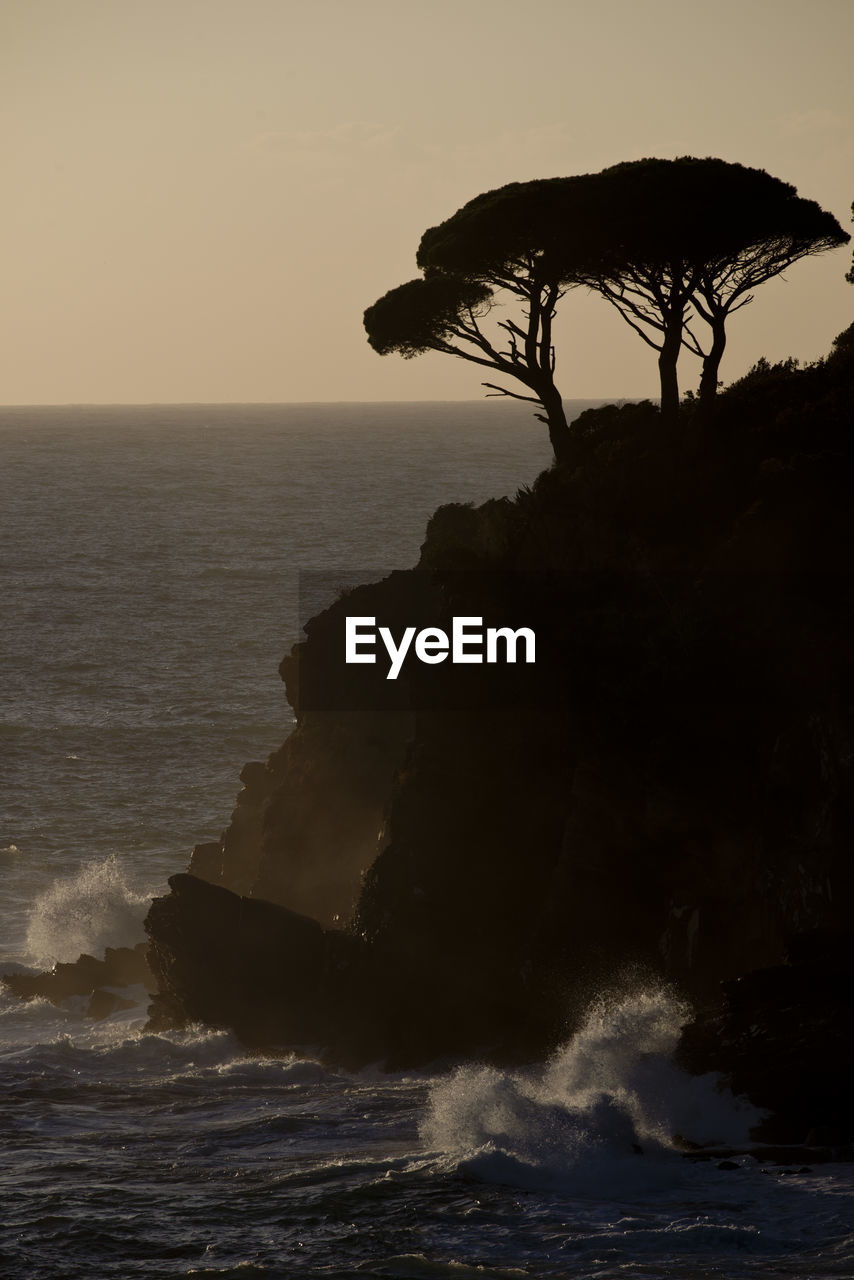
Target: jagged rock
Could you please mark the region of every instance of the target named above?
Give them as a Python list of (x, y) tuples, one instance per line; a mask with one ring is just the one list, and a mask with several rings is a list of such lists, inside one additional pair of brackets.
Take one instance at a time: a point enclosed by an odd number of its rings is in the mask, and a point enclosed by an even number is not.
[[(156, 983), (146, 960), (147, 944), (143, 941), (134, 948), (106, 948), (103, 960), (83, 953), (76, 962), (56, 964), (52, 970), (35, 975), (25, 974), (9, 974), (2, 978), (3, 985), (12, 994), (23, 1000), (45, 999), (58, 1006), (71, 996), (104, 995), (99, 989), (106, 987), (125, 987), (141, 984), (152, 990)], [(102, 999), (96, 1002), (96, 1008), (104, 1007)], [(115, 1007), (132, 1007), (133, 1001)], [(102, 1017), (107, 1015), (99, 1012), (88, 1016)]]
[[(610, 406), (585, 414), (574, 426), (573, 463), (546, 473), (513, 500), (440, 509), (429, 525), (418, 568), (357, 589), (312, 620), (305, 641), (281, 666), (298, 728), (267, 764), (248, 768), (232, 824), (219, 844), (198, 849), (191, 867), (231, 898), (179, 876), (148, 917), (158, 984), (153, 1023), (198, 1018), (233, 1027), (250, 1043), (320, 1042), (341, 1049), (364, 1024), (363, 1050), (401, 1066), (446, 1053), (518, 1060), (541, 1055), (567, 1035), (581, 1011), (603, 986), (669, 981), (703, 1005), (716, 1003), (720, 981), (772, 968), (776, 977), (744, 979), (744, 1008), (768, 1007), (768, 1062), (734, 1032), (732, 1065), (750, 1086), (808, 1129), (838, 1120), (808, 1104), (815, 1083), (834, 1074), (817, 1066), (818, 1047), (845, 1064), (850, 1014), (830, 975), (779, 973), (789, 941), (814, 929), (846, 930), (854, 907), (854, 776), (851, 449), (854, 396), (850, 363), (830, 360), (806, 369), (758, 370), (703, 416), (687, 405), (676, 437), (651, 405)], [(343, 667), (342, 625), (346, 613), (375, 617), (394, 628), (473, 615), (536, 629), (539, 656), (534, 670), (440, 665), (391, 683)], [(775, 1053), (792, 1082), (800, 1062), (809, 1085), (793, 1109), (772, 1080)], [(244, 921), (259, 912), (257, 948)]]
[[(413, 712), (405, 685), (385, 680), (385, 672), (372, 668), (343, 668), (343, 622), (348, 612), (370, 616), (380, 609), (386, 622), (399, 629), (417, 619), (432, 620), (436, 595), (428, 574), (396, 573), (378, 584), (360, 586), (333, 604), (320, 621), (307, 627), (311, 641), (297, 644), (279, 667), (292, 705), (298, 713), (298, 727), (266, 763), (250, 762), (239, 775), (243, 784), (230, 823), (219, 842), (195, 846), (189, 869), (191, 874), (244, 896), (257, 896), (312, 916), (326, 925), (343, 925), (351, 921), (365, 871), (373, 863), (390, 790), (414, 726)], [(353, 670), (362, 673), (354, 699)]]
[(194, 845), (188, 870), (192, 874), (199, 878), (215, 884), (223, 883), (223, 846), (221, 842), (206, 842)]
[(257, 878), (263, 837), (263, 822), (267, 806), (276, 787), (277, 775), (268, 765), (260, 762), (248, 762), (239, 774), (243, 787), (238, 794), (229, 827), (224, 831), (219, 842), (210, 842), (194, 846), (189, 871), (198, 878), (229, 888), (238, 893), (249, 893)]
[(117, 1012), (136, 1007), (136, 1002), (122, 997), (113, 992), (97, 989), (92, 993), (87, 1010), (87, 1016), (96, 1020), (100, 1020), (108, 1017)]
[(817, 931), (793, 941), (786, 964), (752, 972), (724, 985), (721, 1008), (687, 1026), (678, 1052), (681, 1063), (693, 1072), (721, 1071), (733, 1090), (770, 1113), (755, 1131), (759, 1139), (780, 1143), (805, 1143), (810, 1146), (842, 1148), (854, 1141), (854, 1104), (850, 1085), (854, 1072), (854, 932)]
[(360, 957), (359, 941), (337, 930), (324, 930), (317, 921), (268, 901), (241, 896), (185, 873), (170, 878), (170, 894), (154, 900), (146, 924), (152, 939), (148, 959), (159, 986), (149, 1010), (149, 1029), (159, 1031), (199, 1022), (232, 1030), (251, 1047), (321, 1046), (334, 1049), (340, 1059), (362, 1063), (379, 1054), (381, 1042), (372, 1023), (372, 991), (356, 981)]

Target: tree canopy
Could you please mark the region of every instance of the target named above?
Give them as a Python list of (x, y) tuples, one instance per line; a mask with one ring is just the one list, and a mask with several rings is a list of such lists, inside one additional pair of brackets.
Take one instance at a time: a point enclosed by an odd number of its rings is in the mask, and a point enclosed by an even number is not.
[(474, 324), (476, 317), (492, 305), (492, 291), (482, 284), (451, 276), (434, 275), (427, 278), (417, 278), (387, 293), (365, 312), (365, 323), (371, 346), (381, 355), (395, 350), (408, 359), (432, 349), (454, 353), (453, 339), (466, 337), (465, 326)]
[[(449, 218), (424, 233), (416, 257), (423, 276), (389, 292), (364, 314), (370, 344), (381, 354), (395, 350), (407, 357), (432, 349), (459, 356), (523, 383), (527, 395), (485, 382), (491, 393), (508, 395), (540, 405), (557, 458), (568, 455), (569, 431), (556, 383), (552, 325), (559, 300), (569, 288), (583, 285), (604, 297), (643, 340), (658, 352), (662, 414), (676, 416), (679, 400), (677, 361), (683, 347), (703, 358), (700, 400), (707, 405), (716, 393), (728, 317), (752, 300), (754, 289), (801, 258), (844, 244), (850, 239), (831, 214), (798, 195), (794, 187), (759, 170), (713, 158), (682, 157), (674, 160), (646, 159), (615, 165), (598, 173), (509, 184), (475, 197)], [(484, 321), (507, 295), (521, 307), (514, 315), (491, 316), (500, 338), (490, 337)]]
[[(849, 238), (834, 217), (815, 202), (798, 196), (795, 187), (760, 170), (713, 158), (682, 157), (674, 160), (647, 159), (616, 165), (593, 177), (600, 203), (600, 229), (609, 242), (596, 270), (583, 273), (583, 281), (611, 302), (641, 337), (658, 350), (663, 410), (675, 413), (679, 401), (676, 362), (683, 345), (703, 359), (700, 400), (707, 405), (716, 393), (720, 363), (726, 344), (727, 317), (753, 300), (753, 290), (800, 259), (845, 244)], [(709, 327), (706, 335), (698, 333), (697, 319)]]
[[(455, 355), (523, 384), (524, 393), (489, 382), (483, 383), (491, 394), (507, 395), (539, 406), (557, 459), (565, 458), (570, 437), (561, 397), (555, 383), (555, 353), (552, 337), (552, 324), (558, 303), (565, 290), (561, 274), (537, 246), (541, 228), (532, 216), (530, 184), (519, 184), (519, 208), (512, 211), (506, 192), (488, 193), (471, 202), (449, 220), (424, 234), (417, 259), (425, 274), (388, 292), (364, 313), (369, 342), (381, 355), (395, 350), (407, 358), (431, 349)], [(491, 316), (493, 333), (485, 323), (496, 304), (499, 290), (512, 296), (520, 306), (514, 315), (502, 313)]]

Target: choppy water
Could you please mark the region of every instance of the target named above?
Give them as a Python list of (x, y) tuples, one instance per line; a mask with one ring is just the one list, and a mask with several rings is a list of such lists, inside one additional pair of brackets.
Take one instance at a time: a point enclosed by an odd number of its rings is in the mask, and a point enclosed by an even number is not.
[[(734, 1100), (675, 1071), (668, 1057), (684, 1013), (670, 993), (650, 992), (594, 1008), (583, 1032), (541, 1069), (514, 1074), (476, 1066), (407, 1078), (332, 1072), (311, 1061), (247, 1059), (228, 1035), (201, 1030), (166, 1037), (143, 1035), (143, 1006), (93, 1024), (71, 1000), (64, 1009), (0, 997), (0, 1274), (10, 1280), (259, 1276), (538, 1277), (849, 1276), (854, 1270), (854, 1179), (842, 1165), (791, 1177), (744, 1157), (737, 1172), (685, 1161), (668, 1143), (675, 1130), (695, 1140), (738, 1141), (751, 1120)], [(290, 724), (275, 667), (296, 634), (297, 569), (383, 570), (413, 562), (428, 514), (443, 500), (482, 500), (528, 483), (549, 458), (541, 430), (518, 405), (471, 404), (0, 410), (4, 487), (0, 534), (3, 629), (0, 969), (22, 968), (137, 938), (148, 898), (185, 864), (193, 842), (216, 837), (231, 808), (241, 765), (276, 748)]]

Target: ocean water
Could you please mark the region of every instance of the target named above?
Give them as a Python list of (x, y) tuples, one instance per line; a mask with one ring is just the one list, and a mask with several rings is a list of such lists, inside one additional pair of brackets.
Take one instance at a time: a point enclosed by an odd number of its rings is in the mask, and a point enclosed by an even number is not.
[[(166, 1036), (145, 1035), (145, 992), (134, 1008), (94, 1023), (73, 999), (62, 1008), (0, 996), (0, 1272), (4, 1280), (212, 1277), (700, 1277), (840, 1277), (854, 1274), (854, 1176), (841, 1164), (799, 1173), (766, 1167), (747, 1154), (730, 1171), (685, 1159), (669, 1142), (676, 1131), (697, 1142), (742, 1144), (754, 1115), (710, 1080), (689, 1081), (669, 1058), (686, 1011), (673, 992), (610, 993), (593, 1007), (585, 1027), (547, 1063), (516, 1074), (477, 1065), (400, 1076), (332, 1071), (311, 1060), (248, 1058), (229, 1035), (200, 1028)], [(217, 837), (231, 810), (242, 765), (277, 748), (292, 722), (275, 668), (298, 633), (297, 573), (301, 569), (378, 573), (414, 562), (427, 518), (437, 504), (511, 494), (549, 463), (544, 430), (521, 405), (450, 404), (33, 408), (0, 410), (3, 487), (0, 558), (3, 591), (0, 796), (0, 972), (27, 970), (141, 938), (146, 904), (186, 862), (193, 843)]]

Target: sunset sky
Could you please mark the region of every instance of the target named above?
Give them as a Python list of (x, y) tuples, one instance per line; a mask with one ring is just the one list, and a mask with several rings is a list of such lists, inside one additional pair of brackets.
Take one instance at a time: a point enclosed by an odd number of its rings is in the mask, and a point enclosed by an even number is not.
[[(416, 274), (414, 255), (421, 233), (481, 191), (516, 180), (583, 172), (641, 156), (714, 155), (766, 169), (832, 211), (848, 231), (854, 194), (854, 0), (527, 0), (91, 0), (3, 0), (0, 4), (0, 106), (3, 122), (1, 403), (180, 402), (471, 399), (481, 395), (477, 370), (450, 357), (380, 358), (366, 345), (361, 314), (379, 295)], [(736, 378), (760, 356), (816, 358), (854, 317), (850, 248), (794, 265), (786, 280), (763, 285), (752, 305), (733, 319), (723, 377)], [(566, 397), (657, 395), (655, 357), (603, 300), (578, 290), (564, 301), (558, 339), (558, 383)], [(697, 386), (697, 364), (683, 357), (682, 386)]]

